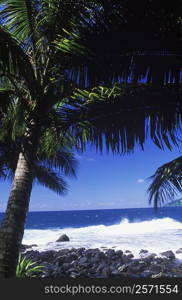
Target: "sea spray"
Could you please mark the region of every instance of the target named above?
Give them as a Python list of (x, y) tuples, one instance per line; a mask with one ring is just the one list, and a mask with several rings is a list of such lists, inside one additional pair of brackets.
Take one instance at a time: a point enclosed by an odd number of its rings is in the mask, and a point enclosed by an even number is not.
[[(130, 222), (128, 219), (124, 218), (117, 224), (108, 226), (104, 225), (97, 225), (78, 228), (56, 228), (40, 230), (36, 229), (26, 229), (23, 241), (26, 244), (37, 244), (40, 251), (53, 249), (58, 250), (61, 248), (77, 248), (81, 247), (90, 248), (98, 248), (102, 249), (107, 248), (111, 248), (124, 250), (129, 249), (137, 256), (141, 249), (146, 249), (152, 252), (159, 253), (162, 251), (171, 250), (175, 251), (182, 246), (181, 242), (182, 234), (182, 223), (171, 218), (167, 217), (167, 218), (154, 219), (147, 221)], [(69, 236), (70, 240), (69, 242), (56, 243), (57, 237), (65, 233)], [(178, 254), (179, 258), (182, 254)]]

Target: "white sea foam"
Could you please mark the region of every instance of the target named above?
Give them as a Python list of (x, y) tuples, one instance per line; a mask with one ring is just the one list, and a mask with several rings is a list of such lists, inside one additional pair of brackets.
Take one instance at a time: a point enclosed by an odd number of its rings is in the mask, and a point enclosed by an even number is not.
[[(141, 249), (146, 249), (152, 252), (160, 253), (162, 251), (171, 250), (175, 251), (179, 248), (182, 248), (182, 223), (170, 218), (164, 218), (160, 219), (155, 219), (148, 221), (141, 221), (131, 223), (126, 219), (121, 220), (119, 224), (108, 226), (101, 225), (78, 228), (67, 228), (61, 229), (57, 228), (44, 230), (25, 230), (25, 233), (23, 243), (28, 244), (37, 244), (40, 251), (51, 249), (58, 250), (61, 248), (77, 248), (81, 247), (90, 248), (99, 248), (103, 247), (126, 250), (127, 249), (132, 251), (137, 256)], [(56, 241), (60, 235), (65, 233), (69, 236), (70, 240), (69, 242), (56, 243)], [(178, 255), (180, 259), (182, 256)]]

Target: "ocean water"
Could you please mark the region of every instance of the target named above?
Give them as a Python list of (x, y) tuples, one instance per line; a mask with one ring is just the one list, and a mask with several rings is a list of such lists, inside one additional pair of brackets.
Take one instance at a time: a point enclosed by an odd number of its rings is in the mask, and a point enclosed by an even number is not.
[[(137, 257), (141, 249), (145, 249), (150, 252), (154, 252), (158, 254), (163, 251), (170, 250), (175, 251), (182, 247), (182, 207), (165, 207), (160, 208), (156, 211), (151, 208), (117, 209), (99, 210), (65, 211), (37, 212), (30, 212), (28, 215), (23, 241), (24, 244), (36, 244), (39, 246), (32, 248), (41, 251), (53, 249), (58, 250), (62, 248), (77, 248), (81, 247), (90, 248), (98, 248), (102, 249), (109, 248), (125, 250), (130, 250)], [(71, 238), (69, 242), (56, 243), (56, 241), (61, 234), (67, 234)], [(176, 254), (177, 258), (182, 259), (182, 254)], [(1, 220), (3, 215), (1, 212), (0, 218)]]

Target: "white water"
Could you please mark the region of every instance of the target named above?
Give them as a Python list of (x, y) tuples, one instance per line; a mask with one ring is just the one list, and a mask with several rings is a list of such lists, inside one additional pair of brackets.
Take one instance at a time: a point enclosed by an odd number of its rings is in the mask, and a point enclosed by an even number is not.
[[(99, 225), (80, 228), (73, 228), (38, 230), (25, 230), (25, 233), (23, 241), (24, 244), (36, 244), (39, 246), (32, 249), (37, 249), (40, 251), (51, 249), (58, 250), (62, 248), (78, 248), (82, 247), (89, 248), (100, 248), (104, 247), (125, 250), (131, 250), (136, 257), (141, 249), (145, 249), (151, 252), (154, 252), (158, 254), (163, 251), (170, 250), (175, 251), (180, 248), (182, 248), (182, 223), (170, 218), (164, 218), (162, 219), (156, 219), (149, 221), (145, 221), (129, 223), (127, 219), (122, 220), (119, 224), (110, 226)], [(56, 243), (56, 241), (61, 234), (67, 234), (71, 238), (69, 242)], [(178, 258), (182, 259), (182, 254), (176, 254)]]

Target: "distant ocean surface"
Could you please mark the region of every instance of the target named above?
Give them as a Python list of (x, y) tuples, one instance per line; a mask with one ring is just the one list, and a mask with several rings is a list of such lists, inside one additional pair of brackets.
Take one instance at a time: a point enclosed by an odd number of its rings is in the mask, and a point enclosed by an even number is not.
[[(177, 249), (182, 248), (182, 207), (163, 207), (156, 211), (151, 208), (118, 209), (96, 210), (68, 211), (33, 212), (29, 212), (23, 242), (25, 244), (37, 244), (39, 251), (51, 249), (58, 250), (61, 248), (79, 248), (79, 247), (104, 249), (104, 247), (116, 249), (131, 250), (136, 257), (141, 249), (145, 249), (151, 252), (160, 253), (161, 251), (172, 250), (175, 252)], [(67, 234), (71, 238), (69, 242), (56, 243), (56, 241), (61, 234)], [(3, 213), (0, 213), (0, 220), (2, 219)], [(178, 254), (177, 257), (182, 258), (182, 254)]]

